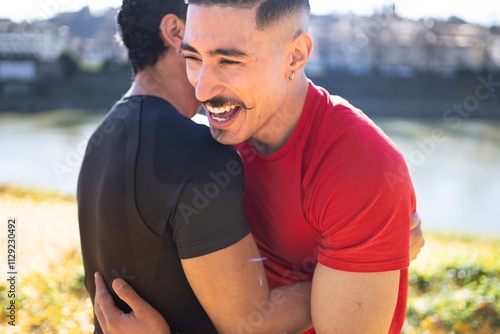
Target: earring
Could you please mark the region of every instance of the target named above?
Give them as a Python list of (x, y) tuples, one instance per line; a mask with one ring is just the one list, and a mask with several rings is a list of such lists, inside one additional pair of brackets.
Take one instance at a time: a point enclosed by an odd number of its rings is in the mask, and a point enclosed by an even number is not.
[(182, 55), (182, 51), (180, 49), (176, 49), (176, 51), (177, 55), (181, 56)]
[(291, 76), (290, 76), (287, 78), (291, 81), (293, 81), (295, 77), (295, 73), (293, 70)]

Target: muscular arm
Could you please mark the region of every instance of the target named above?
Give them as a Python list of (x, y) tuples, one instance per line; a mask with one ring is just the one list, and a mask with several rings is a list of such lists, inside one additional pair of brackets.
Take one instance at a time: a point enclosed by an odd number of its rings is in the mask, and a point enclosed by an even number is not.
[[(101, 278), (96, 280), (96, 313), (102, 328), (107, 333), (130, 333), (136, 333), (135, 326), (143, 329), (147, 326), (157, 327), (157, 333), (169, 333), (164, 320), (153, 308), (135, 293), (129, 285), (122, 281), (119, 282), (122, 291), (118, 291), (119, 296), (131, 306), (134, 312), (132, 317), (127, 316), (116, 307)], [(299, 318), (305, 316), (309, 317), (306, 323), (310, 323), (309, 310), (301, 310), (301, 306), (308, 308), (309, 299), (310, 283), (301, 283), (301, 284), (273, 290), (269, 297), (270, 301), (261, 303), (257, 313), (250, 312), (246, 318), (241, 318), (240, 326), (252, 326), (260, 322), (261, 317), (271, 320), (275, 319), (268, 316), (276, 311), (275, 306), (283, 304), (289, 306), (287, 302), (289, 296), (292, 303), (297, 302), (297, 307), (292, 310), (278, 310), (278, 312), (291, 312), (298, 313)], [(324, 282), (330, 282), (329, 276), (334, 274), (336, 280), (347, 281), (347, 285), (342, 285), (341, 292), (345, 292), (347, 287), (360, 275), (370, 280), (378, 274), (360, 274), (336, 271), (319, 264), (315, 276), (315, 289), (313, 293), (313, 307), (312, 312), (314, 313), (316, 326), (327, 326), (325, 332), (332, 330), (333, 320), (323, 307), (327, 307), (329, 302), (337, 302), (336, 298), (324, 296), (322, 294)], [(414, 214), (412, 221), (411, 248), (411, 257), (415, 258), (424, 243), (420, 227), (420, 218)], [(196, 268), (197, 262), (201, 262), (201, 266), (208, 266), (204, 261), (205, 256), (196, 259), (184, 260), (183, 264), (192, 275), (196, 276)], [(194, 281), (203, 281), (202, 276), (190, 278), (194, 284), (201, 284)], [(327, 288), (335, 289), (338, 285), (327, 284)], [(214, 298), (204, 302), (212, 304), (217, 302)], [(223, 322), (227, 314), (217, 319), (217, 321)], [(248, 240), (238, 247), (248, 247)], [(111, 320), (109, 324), (105, 322), (104, 314)], [(318, 333), (322, 333), (323, 328), (317, 327)], [(269, 325), (263, 323), (261, 327), (262, 330)], [(218, 256), (212, 260), (216, 261), (222, 257)], [(395, 275), (391, 272), (379, 274)], [(373, 283), (369, 285), (370, 289), (374, 287)], [(335, 297), (336, 291), (330, 292)], [(337, 303), (334, 307), (343, 306)], [(228, 316), (232, 316), (231, 309)], [(256, 264), (255, 268), (262, 267)], [(110, 323), (117, 327), (112, 328)], [(292, 313), (291, 317), (297, 318)], [(413, 230), (417, 230), (415, 236)], [(226, 254), (229, 250), (223, 250)], [(261, 275), (257, 273), (259, 280)], [(209, 267), (203, 270), (208, 271)], [(337, 321), (334, 323), (343, 324)], [(221, 293), (216, 290), (216, 294)]]
[[(236, 244), (216, 252), (195, 258), (181, 261), (186, 275), (194, 291), (219, 333), (300, 333), (310, 327), (312, 322), (310, 308), (311, 282), (304, 282), (269, 290), (262, 263), (254, 260), (260, 257), (252, 236), (248, 235)], [(136, 334), (138, 329), (147, 328), (151, 333), (168, 334), (169, 330), (165, 320), (123, 280), (115, 280), (112, 285), (118, 296), (131, 307), (132, 313), (126, 314), (116, 307), (100, 275), (96, 275), (95, 312), (105, 334)]]
[(318, 334), (355, 333), (361, 334), (365, 333), (370, 334), (387, 333), (392, 320), (398, 295), (399, 279), (400, 271), (373, 273), (358, 273), (335, 270), (318, 263), (314, 274), (311, 301), (311, 309), (314, 328)]
[(263, 267), (260, 263), (251, 260), (261, 258), (252, 236), (249, 235), (235, 245), (207, 255), (182, 261), (183, 267), (190, 284), (197, 297), (216, 327), (219, 333), (237, 333), (241, 332), (262, 333), (299, 333), (311, 326), (310, 304), (311, 282), (306, 282), (287, 286), (269, 291)]

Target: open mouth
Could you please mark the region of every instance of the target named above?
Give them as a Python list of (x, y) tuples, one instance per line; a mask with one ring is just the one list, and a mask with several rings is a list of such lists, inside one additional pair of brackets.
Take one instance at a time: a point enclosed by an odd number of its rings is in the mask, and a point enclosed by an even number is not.
[(220, 107), (213, 107), (209, 105), (205, 105), (207, 112), (208, 110), (209, 118), (212, 118), (211, 119), (221, 123), (224, 123), (228, 121), (237, 113), (241, 110), (241, 107), (240, 107), (236, 105), (228, 105)]

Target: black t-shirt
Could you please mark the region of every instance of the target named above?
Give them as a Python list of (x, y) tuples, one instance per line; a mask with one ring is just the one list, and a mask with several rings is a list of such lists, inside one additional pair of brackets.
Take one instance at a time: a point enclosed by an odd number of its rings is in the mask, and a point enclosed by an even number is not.
[[(234, 149), (220, 144), (213, 140), (207, 127), (196, 123), (181, 115), (165, 100), (150, 96), (132, 96), (117, 102), (90, 138), (80, 173), (77, 193), (81, 242), (85, 272), (85, 283), (93, 301), (95, 290), (93, 272), (101, 271), (109, 287), (114, 278), (121, 277), (133, 286), (137, 292), (162, 314), (174, 333), (215, 333), (215, 329), (193, 293), (183, 272), (180, 260), (204, 255), (227, 247), (237, 242), (249, 233), (243, 210), (243, 185), (244, 177), (240, 158)], [(118, 305), (126, 312), (130, 309), (114, 296)], [(96, 319), (96, 332), (101, 332)]]

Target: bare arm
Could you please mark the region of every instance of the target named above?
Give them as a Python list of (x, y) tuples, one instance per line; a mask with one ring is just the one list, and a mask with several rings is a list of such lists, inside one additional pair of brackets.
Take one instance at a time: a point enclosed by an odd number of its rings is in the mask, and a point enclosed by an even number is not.
[(251, 261), (260, 257), (252, 236), (249, 235), (233, 246), (201, 257), (181, 261), (190, 284), (197, 297), (216, 327), (219, 333), (236, 333), (241, 332), (264, 333), (299, 333), (311, 326), (310, 304), (311, 282), (305, 282), (283, 287), (269, 291), (262, 263)]
[[(100, 276), (96, 280), (95, 312), (101, 325), (106, 333), (127, 333), (130, 329), (130, 333), (136, 333), (135, 328), (145, 328), (150, 325), (154, 333), (170, 333), (166, 323), (158, 312), (136, 294), (131, 287), (121, 280), (117, 280), (112, 284), (119, 297), (132, 307), (134, 313), (127, 315), (116, 307)], [(244, 327), (259, 324), (261, 315), (270, 321), (274, 320), (266, 314), (275, 313), (275, 306), (279, 303), (289, 305), (284, 302), (288, 299), (287, 295), (297, 294), (290, 299), (299, 299), (298, 303), (308, 302), (310, 283), (301, 283), (300, 286), (295, 285), (274, 290), (266, 302), (256, 303), (261, 308), (254, 313), (248, 313), (246, 318), (242, 317), (237, 325)], [(422, 235), (420, 218), (417, 213), (412, 216), (411, 231), (410, 257), (413, 261), (425, 243)], [(203, 262), (204, 257), (183, 261), (183, 265), (192, 272), (191, 276), (194, 284), (203, 277), (196, 277), (196, 268), (197, 262)], [(320, 311), (321, 299), (314, 298), (316, 309)], [(328, 317), (326, 333), (333, 323), (332, 319)], [(300, 317), (310, 314), (308, 309), (303, 313), (297, 309)], [(324, 281), (321, 276), (315, 275), (316, 282)], [(325, 267), (318, 270), (319, 272), (333, 270)], [(316, 294), (320, 294), (320, 287), (316, 284)], [(208, 300), (204, 303), (216, 303), (216, 300)], [(323, 315), (316, 312), (316, 318)], [(221, 315), (219, 321), (221, 322), (225, 320)], [(267, 326), (263, 322), (261, 329)], [(326, 300), (334, 301), (333, 297)], [(321, 318), (314, 321), (321, 322)], [(204, 271), (210, 271), (206, 267)], [(259, 273), (257, 277), (263, 277)], [(344, 273), (355, 275), (354, 273)], [(345, 278), (350, 282), (350, 278)], [(106, 318), (111, 320), (106, 322)]]
[(400, 271), (373, 273), (361, 273), (347, 272), (335, 270), (318, 263), (313, 278), (311, 309), (314, 327), (318, 334), (355, 333), (361, 334), (365, 333), (370, 334), (387, 333), (391, 324), (397, 301)]
[[(261, 258), (252, 236), (248, 235), (236, 244), (216, 252), (188, 260), (182, 260), (183, 267), (190, 284), (197, 297), (217, 329), (219, 333), (300, 333), (310, 327), (312, 322), (310, 308), (311, 282), (304, 282), (269, 290), (262, 263), (254, 260)], [(106, 334), (121, 333), (119, 334), (136, 333), (138, 328), (147, 328), (152, 333), (170, 333), (168, 326), (160, 314), (144, 300), (127, 284), (122, 280), (118, 279), (113, 282), (113, 288), (121, 299), (131, 306), (133, 313), (125, 314), (116, 307), (99, 274), (96, 281), (95, 311), (100, 324)]]

